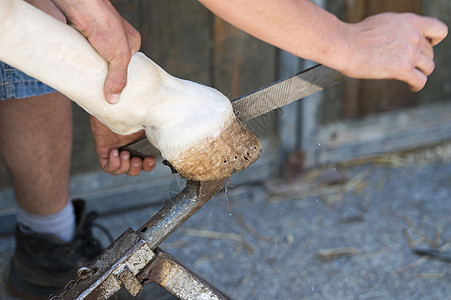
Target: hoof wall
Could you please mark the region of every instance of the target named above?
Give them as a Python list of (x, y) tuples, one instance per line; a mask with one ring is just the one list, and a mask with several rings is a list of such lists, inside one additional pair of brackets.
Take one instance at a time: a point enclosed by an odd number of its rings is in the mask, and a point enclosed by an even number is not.
[(221, 133), (218, 137), (209, 139), (195, 146), (184, 152), (175, 159), (170, 161), (171, 164), (183, 178), (196, 181), (208, 181), (225, 179), (229, 177), (234, 173), (247, 168), (258, 160), (262, 151), (262, 147), (260, 142), (256, 136), (248, 129), (233, 115), (233, 120)]

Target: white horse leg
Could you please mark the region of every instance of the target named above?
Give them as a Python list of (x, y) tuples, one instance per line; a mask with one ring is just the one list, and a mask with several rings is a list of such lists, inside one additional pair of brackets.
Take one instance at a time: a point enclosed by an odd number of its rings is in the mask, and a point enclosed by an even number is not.
[(184, 178), (195, 180), (214, 180), (229, 177), (232, 173), (247, 167), (257, 160), (261, 152), (261, 146), (257, 138), (236, 119), (229, 100), (215, 89), (171, 76), (143, 54), (139, 52), (132, 57), (128, 71), (128, 82), (117, 104), (112, 105), (106, 102), (103, 89), (108, 70), (107, 62), (94, 50), (86, 39), (77, 31), (21, 0), (0, 0), (0, 59), (51, 86), (67, 96), (118, 134), (129, 134), (145, 128), (148, 139), (161, 151), (164, 158), (170, 162)]

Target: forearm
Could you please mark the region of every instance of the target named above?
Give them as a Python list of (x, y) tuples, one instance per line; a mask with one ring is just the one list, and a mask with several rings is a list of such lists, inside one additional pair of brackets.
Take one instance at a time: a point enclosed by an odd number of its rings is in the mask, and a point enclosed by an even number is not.
[(339, 20), (333, 15), (308, 0), (268, 0), (264, 1), (256, 0), (232, 0), (228, 1), (206, 0), (199, 0), (209, 9), (222, 18), (241, 29), (258, 38), (300, 57), (328, 65), (337, 69), (342, 68), (339, 64), (343, 62), (347, 46), (345, 36), (346, 32), (344, 23)]
[(434, 18), (420, 16), (413, 14), (402, 14), (386, 13), (373, 16), (354, 24), (342, 22), (331, 14), (307, 0), (231, 0), (227, 1), (217, 0), (199, 0), (211, 10), (229, 22), (260, 39), (303, 58), (313, 60), (338, 70), (349, 77), (371, 79), (395, 79), (404, 81), (409, 84), (412, 90), (417, 91), (424, 87), (428, 77), (434, 69), (433, 54), (433, 47), (446, 37), (448, 29), (445, 24)]

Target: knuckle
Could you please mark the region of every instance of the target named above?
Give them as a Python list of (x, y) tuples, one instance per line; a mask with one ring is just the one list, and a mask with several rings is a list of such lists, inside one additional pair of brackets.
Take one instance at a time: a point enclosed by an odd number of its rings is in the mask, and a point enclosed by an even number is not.
[(398, 65), (397, 68), (401, 73), (405, 74), (409, 73), (413, 70), (415, 66), (412, 60), (410, 60), (404, 59), (406, 60), (402, 60)]
[(411, 31), (407, 38), (410, 43), (412, 43), (412, 45), (417, 46), (421, 45), (421, 44), (423, 37), (418, 31)]
[(426, 75), (430, 76), (429, 75), (435, 70), (435, 62), (433, 61), (431, 61), (429, 65), (429, 69), (426, 71)]
[(411, 44), (408, 44), (404, 46), (403, 51), (403, 61), (409, 63), (407, 64), (413, 65), (417, 58), (420, 52), (418, 48)]

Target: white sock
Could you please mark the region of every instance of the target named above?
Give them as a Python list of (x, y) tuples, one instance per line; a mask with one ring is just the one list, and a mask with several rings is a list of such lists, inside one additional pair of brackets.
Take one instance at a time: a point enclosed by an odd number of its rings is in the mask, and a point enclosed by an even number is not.
[(65, 242), (70, 242), (73, 238), (76, 224), (73, 206), (71, 200), (63, 209), (56, 213), (48, 215), (38, 215), (27, 212), (23, 210), (19, 207), (17, 211), (16, 218), (21, 230), (25, 231), (52, 235), (60, 239)]

